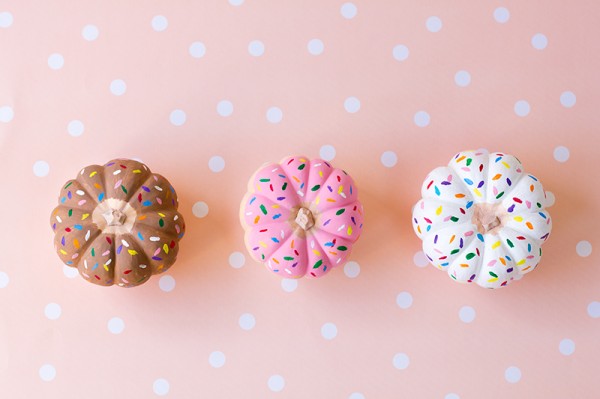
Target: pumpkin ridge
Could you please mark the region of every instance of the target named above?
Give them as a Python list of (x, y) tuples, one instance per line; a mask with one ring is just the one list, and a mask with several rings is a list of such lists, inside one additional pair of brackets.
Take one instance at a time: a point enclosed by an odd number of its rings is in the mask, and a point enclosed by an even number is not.
[[(521, 163), (517, 158), (513, 156), (514, 160), (515, 158), (519, 163), (520, 167), (522, 171), (518, 176), (516, 180), (512, 182), (512, 184), (508, 190), (504, 192), (504, 198), (509, 198), (517, 187), (519, 182), (521, 181), (523, 177), (527, 175), (523, 170), (523, 167)], [(498, 152), (493, 154), (489, 154), (489, 159), (488, 166), (490, 161), (492, 161), (492, 157), (497, 157)], [(496, 201), (496, 203), (502, 203), (504, 199), (501, 199)], [(489, 184), (489, 176), (486, 176), (486, 181)], [(492, 189), (490, 184), (488, 188), (488, 189)], [(489, 190), (486, 190), (486, 194), (487, 192)]]
[[(469, 195), (474, 202), (478, 202), (477, 201), (472, 191), (463, 179), (458, 171), (455, 166), (455, 165), (459, 165), (454, 162), (454, 158), (453, 158), (448, 165), (448, 166), (453, 172), (462, 186)], [(485, 202), (487, 201), (487, 186), (485, 191), (486, 195)], [(488, 180), (483, 180), (486, 181)]]
[[(150, 172), (150, 174), (147, 179), (140, 183), (138, 187), (133, 188), (133, 185), (130, 190), (131, 196), (125, 201), (130, 203), (135, 201), (135, 194), (144, 186), (149, 186), (147, 185), (155, 186), (155, 184), (150, 184), (147, 182), (154, 182), (158, 181), (155, 178), (164, 180), (164, 182), (169, 182), (169, 186), (163, 189), (175, 191), (169, 181), (163, 176), (157, 173)], [(138, 214), (142, 214), (151, 211), (155, 210), (157, 208), (164, 209), (166, 208), (165, 204), (154, 204), (154, 202), (151, 206), (143, 208), (144, 212), (138, 211)], [(168, 208), (176, 210), (178, 209), (179, 203), (178, 198), (176, 198), (176, 201), (168, 203)], [(176, 192), (172, 194), (176, 197)]]
[[(93, 199), (96, 204), (98, 204), (103, 201), (98, 201), (98, 198), (96, 196), (92, 196), (91, 193), (95, 190), (92, 190), (90, 185), (88, 179), (91, 177), (79, 173), (78, 174), (75, 180), (83, 187), (88, 195)], [(96, 174), (101, 174), (102, 187), (101, 192), (106, 192), (106, 185), (105, 180), (104, 167), (99, 165), (91, 165), (84, 168), (84, 169), (89, 168), (99, 168), (99, 171), (96, 171)]]
[(503, 229), (505, 229), (509, 230), (513, 232), (517, 235), (523, 236), (531, 240), (539, 245), (544, 242), (544, 240), (531, 235), (529, 232), (525, 231), (518, 230), (510, 226), (504, 226)]
[[(274, 258), (274, 255), (279, 251), (286, 248), (290, 243), (291, 240), (295, 240), (297, 237), (295, 231), (295, 229), (292, 229), (290, 235), (285, 238), (279, 245), (273, 247), (276, 249), (269, 255), (267, 262), (267, 266), (273, 271), (273, 270), (278, 268), (279, 266), (274, 267), (272, 263), (271, 263)], [(297, 270), (302, 270), (302, 268), (298, 268)], [(306, 264), (305, 266), (305, 270), (307, 268)]]
[[(267, 200), (272, 203), (275, 204), (279, 205), (282, 208), (287, 210), (291, 212), (293, 210), (293, 206), (292, 208), (289, 208), (281, 204), (279, 204), (275, 201), (267, 196), (261, 193), (255, 192), (251, 192), (249, 197), (252, 196), (260, 197), (261, 198)], [(247, 201), (249, 199), (245, 197), (243, 203)]]
[[(275, 165), (284, 174), (287, 181), (290, 186), (293, 186), (292, 181), (292, 180), (288, 174), (285, 170), (281, 165), (283, 164), (283, 161), (287, 160), (292, 157), (285, 157), (287, 158), (283, 158), (279, 164), (272, 164)], [(301, 205), (301, 201), (300, 197), (297, 192), (292, 190), (291, 192), (294, 194), (295, 203), (299, 205)], [(311, 162), (306, 157), (299, 156), (299, 157), (307, 159), (307, 162)], [(255, 189), (253, 186), (254, 193), (256, 193)], [(253, 178), (254, 180), (254, 175)]]
[(358, 202), (359, 202), (358, 197), (358, 190), (355, 183), (353, 178), (345, 173), (342, 169), (332, 167), (331, 170), (332, 170), (328, 177), (324, 182), (319, 192), (319, 196), (323, 188), (327, 186), (331, 179), (335, 179), (335, 173), (339, 172), (340, 175), (346, 175), (350, 181), (353, 188), (353, 192), (356, 193), (354, 202), (349, 203), (341, 206), (339, 202), (332, 203), (329, 206), (326, 201), (321, 201), (319, 205), (321, 207), (319, 213), (321, 213), (337, 208), (347, 207)]
[(362, 205), (358, 199), (344, 206), (339, 206), (335, 208), (326, 209), (322, 211), (317, 214), (317, 219), (318, 223), (316, 223), (314, 227), (326, 234), (329, 234), (335, 237), (341, 238), (350, 242), (355, 243), (361, 235), (357, 235), (355, 239), (349, 239), (349, 235), (337, 232), (335, 233), (322, 229), (322, 220), (321, 220), (323, 213), (329, 212), (333, 212), (334, 210), (339, 209), (337, 210), (345, 209), (356, 206), (359, 207)]
[[(306, 247), (308, 263), (306, 268), (308, 273), (311, 277), (319, 277), (329, 272), (333, 267), (333, 265), (329, 257), (325, 252), (322, 247), (318, 239), (312, 234), (305, 240), (306, 244)], [(314, 254), (313, 250), (317, 250), (321, 254), (316, 263), (310, 261), (310, 255), (311, 251)], [(314, 271), (322, 270), (322, 273), (319, 275), (313, 275)], [(310, 241), (315, 243), (315, 248), (310, 248)], [(321, 263), (318, 267), (314, 267), (320, 263)]]
[(317, 167), (317, 165), (321, 163), (325, 163), (326, 161), (319, 159), (313, 159), (315, 160), (306, 161), (310, 163), (308, 170), (307, 187), (307, 192), (305, 202), (313, 203), (317, 197), (318, 197), (333, 173), (334, 172), (339, 169), (333, 167), (327, 163), (330, 167), (326, 170), (329, 172), (326, 177), (325, 175), (322, 180), (323, 182), (314, 194), (309, 190), (314, 186), (314, 181), (311, 181), (310, 177), (312, 176), (310, 172), (312, 168)]
[[(330, 269), (335, 268), (338, 264), (335, 260), (335, 255), (331, 254), (329, 249), (325, 247), (324, 243), (321, 242), (324, 237), (317, 237), (315, 233), (310, 234), (314, 240), (319, 247), (321, 253), (324, 253), (329, 263)], [(324, 230), (319, 230), (320, 233), (324, 235), (330, 235), (333, 239), (340, 238), (352, 244), (355, 242), (347, 239), (343, 237), (338, 237), (328, 232), (322, 231)], [(345, 259), (349, 259), (351, 253), (354, 246), (348, 245), (346, 250), (344, 251)], [(339, 257), (340, 263), (344, 263), (341, 261), (342, 257)], [(329, 270), (325, 271), (328, 272)], [(307, 242), (308, 245), (308, 239)]]
[[(144, 248), (133, 234), (129, 233), (123, 233), (121, 234), (115, 235), (114, 246), (120, 245), (114, 250), (115, 256), (115, 266), (113, 270), (113, 283), (118, 285), (123, 283), (129, 286), (133, 286), (141, 284), (152, 276), (157, 273), (150, 265), (149, 257)], [(145, 268), (141, 268), (143, 277), (141, 280), (139, 279), (133, 283), (125, 277), (133, 272), (134, 267), (140, 269), (139, 265), (145, 265)], [(118, 260), (120, 253), (124, 253), (125, 257), (130, 256), (131, 260), (128, 264), (123, 264), (123, 259)], [(134, 257), (138, 257), (138, 255), (142, 257), (141, 261), (133, 262)], [(127, 242), (129, 247), (124, 246), (123, 241)], [(116, 281), (118, 277), (121, 281)]]

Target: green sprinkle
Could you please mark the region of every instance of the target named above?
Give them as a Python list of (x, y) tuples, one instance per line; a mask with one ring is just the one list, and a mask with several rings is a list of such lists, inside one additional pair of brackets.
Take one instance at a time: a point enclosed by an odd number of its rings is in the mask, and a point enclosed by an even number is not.
[(316, 185), (312, 187), (311, 190), (312, 191), (317, 191), (320, 187), (320, 185)]
[(126, 195), (127, 193), (127, 189), (122, 185), (121, 184), (121, 188)]
[(345, 208), (341, 208), (343, 209), (338, 210), (336, 213), (337, 216), (341, 215), (345, 212)]
[(160, 227), (164, 227), (164, 221), (162, 218), (158, 220), (160, 221), (158, 222)]
[(514, 245), (510, 239), (507, 239), (506, 241), (508, 245), (512, 248), (514, 248)]
[(504, 192), (500, 192), (496, 197), (496, 199), (498, 199), (504, 195)]
[(489, 272), (490, 276), (491, 276), (495, 278), (499, 277), (498, 276), (498, 275), (491, 271)]
[(456, 249), (452, 250), (450, 254), (453, 255), (459, 252), (459, 249)]
[(472, 159), (470, 158), (468, 158), (466, 162), (466, 165), (469, 166), (470, 166), (471, 162), (472, 164)]
[(93, 247), (91, 250), (91, 254), (94, 258), (95, 256), (95, 250)]
[(459, 219), (457, 217), (453, 216), (449, 219), (453, 222), (457, 222)]
[(73, 211), (71, 208), (68, 212), (68, 216), (71, 217), (73, 213)]
[(455, 281), (456, 279), (456, 277), (454, 275), (450, 275), (452, 279), (453, 278)]
[(537, 204), (538, 208), (542, 208), (542, 205), (538, 202)]
[(263, 178), (265, 179), (260, 179), (260, 182), (270, 182), (270, 179), (268, 178)]
[(285, 191), (287, 187), (287, 182), (285, 182), (282, 187), (282, 191)]
[(313, 267), (313, 269), (317, 268), (321, 266), (323, 262), (324, 261), (321, 260), (317, 261)]
[(466, 259), (469, 260), (473, 258), (474, 256), (475, 258), (475, 253), (470, 253), (466, 255)]
[(345, 246), (339, 246), (336, 248), (340, 251), (346, 251), (347, 249), (347, 247)]
[(298, 170), (303, 170), (305, 168), (306, 164), (302, 164), (298, 166)]
[(265, 255), (263, 254), (261, 254), (262, 261), (263, 260), (265, 259)]
[(294, 259), (293, 257), (285, 256), (283, 259), (287, 261), (293, 261)]
[(71, 186), (73, 182), (69, 182), (69, 183), (65, 185), (64, 189), (66, 189), (70, 186)]
[(264, 215), (267, 215), (267, 211), (266, 207), (262, 204), (261, 203), (260, 208), (261, 210)]

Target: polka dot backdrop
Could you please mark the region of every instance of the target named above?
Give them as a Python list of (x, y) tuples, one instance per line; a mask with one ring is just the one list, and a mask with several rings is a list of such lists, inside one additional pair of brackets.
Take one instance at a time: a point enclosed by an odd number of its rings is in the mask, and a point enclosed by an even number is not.
[[(222, 398), (319, 397), (362, 399), (408, 397), (459, 399), (478, 398), (587, 397), (598, 389), (594, 372), (600, 352), (600, 275), (596, 229), (600, 192), (595, 173), (599, 168), (600, 94), (597, 4), (579, 7), (561, 1), (435, 2), (311, 1), (300, 4), (262, 0), (215, 0), (208, 2), (68, 2), (63, 0), (28, 6), (25, 1), (0, 3), (0, 166), (3, 183), (0, 280), (0, 397), (201, 397)], [(515, 154), (549, 191), (554, 227), (539, 268), (523, 280), (495, 292), (458, 284), (429, 266), (409, 219), (426, 174), (461, 150), (478, 148)], [(55, 256), (48, 219), (62, 184), (85, 166), (117, 157), (136, 158), (167, 177), (177, 190), (187, 227), (176, 264), (166, 273), (133, 290), (89, 285)], [(280, 279), (247, 256), (237, 210), (250, 176), (263, 162), (278, 161), (290, 153), (321, 157), (352, 174), (365, 209), (365, 227), (348, 263), (319, 280)]]

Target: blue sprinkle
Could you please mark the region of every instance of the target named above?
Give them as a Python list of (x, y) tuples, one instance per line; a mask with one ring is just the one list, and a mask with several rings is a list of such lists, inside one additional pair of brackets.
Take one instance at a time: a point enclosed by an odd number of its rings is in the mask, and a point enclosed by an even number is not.
[(102, 193), (100, 193), (98, 197), (98, 201), (101, 202), (104, 198), (105, 195), (103, 191)]
[(271, 218), (274, 220), (275, 220), (281, 217), (283, 215), (281, 214), (280, 213), (275, 215)]
[(142, 232), (138, 232), (137, 236), (138, 236), (141, 241), (144, 241), (144, 238), (142, 234), (140, 233)]
[(531, 175), (528, 175), (529, 177), (535, 181), (538, 181), (538, 179)]
[(473, 185), (473, 181), (467, 178), (465, 178), (464, 181), (469, 185)]
[(257, 197), (256, 196), (254, 197), (250, 200), (249, 205), (253, 205), (252, 204), (256, 199)]
[(512, 261), (512, 259), (507, 255), (505, 255), (506, 259), (509, 259), (507, 260)]
[(435, 191), (436, 195), (440, 196), (441, 192), (440, 194), (440, 191), (437, 186), (434, 186)]
[(444, 262), (446, 263), (442, 263), (441, 266), (444, 267), (448, 266), (449, 264), (449, 262)]
[(431, 225), (428, 225), (426, 231), (429, 232), (431, 228)]
[(83, 226), (78, 224), (74, 225), (73, 227), (78, 230), (82, 230)]
[(539, 215), (545, 219), (547, 219), (547, 218), (544, 213), (540, 212), (539, 211)]
[(495, 160), (496, 163), (500, 161), (502, 158), (503, 157), (497, 157)]
[(473, 205), (473, 201), (469, 201), (466, 205), (466, 209), (468, 209)]
[(145, 206), (149, 206), (153, 203), (151, 201), (147, 200), (143, 202), (142, 205)]
[(92, 270), (94, 270), (98, 268), (99, 264), (99, 263), (96, 262), (94, 266), (93, 265)]
[(353, 189), (351, 185), (350, 187), (350, 195), (354, 194), (353, 193)]
[(323, 245), (327, 247), (332, 247), (334, 246), (333, 242), (328, 242)]
[(286, 176), (283, 174), (282, 174), (277, 175), (281, 178), (285, 178)]
[(528, 244), (528, 252), (531, 252), (532, 248), (531, 244), (529, 242)]
[(271, 240), (276, 243), (280, 243), (280, 242), (276, 237), (272, 237)]
[(69, 261), (65, 263), (68, 265), (72, 265), (73, 263), (73, 261)]
[(66, 201), (66, 197), (62, 197), (61, 199), (61, 203), (64, 203)]
[(482, 242), (484, 242), (484, 238), (482, 234), (478, 233), (477, 236), (478, 239)]
[(301, 185), (300, 184), (300, 189), (303, 189), (305, 185), (305, 184), (303, 181)]

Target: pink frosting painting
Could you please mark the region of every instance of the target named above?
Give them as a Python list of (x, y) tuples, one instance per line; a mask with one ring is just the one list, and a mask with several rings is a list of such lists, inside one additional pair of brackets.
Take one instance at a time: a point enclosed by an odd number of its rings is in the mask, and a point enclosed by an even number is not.
[(282, 160), (280, 164), (270, 163), (261, 167), (250, 179), (247, 193), (242, 201), (240, 212), (241, 223), (245, 230), (245, 240), (246, 246), (253, 259), (263, 263), (272, 271), (285, 278), (321, 277), (335, 267), (343, 265), (347, 261), (353, 246), (360, 236), (363, 224), (363, 209), (358, 197), (358, 191), (352, 179), (345, 171), (335, 168), (326, 161), (319, 159), (310, 160), (303, 156), (291, 156)]
[(551, 205), (539, 180), (531, 174), (525, 173), (519, 160), (514, 156), (498, 152), (489, 153), (485, 150), (459, 152), (446, 167), (438, 167), (427, 176), (422, 187), (422, 198), (413, 208), (413, 227), (416, 233), (423, 241), (423, 250), (430, 263), (439, 269), (447, 272), (451, 278), (459, 282), (474, 283), (485, 288), (500, 288), (534, 270), (540, 261), (542, 254), (541, 246), (550, 235), (552, 224), (550, 216), (545, 208)]

